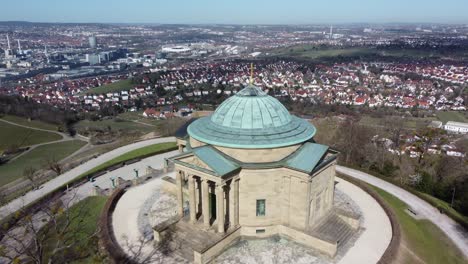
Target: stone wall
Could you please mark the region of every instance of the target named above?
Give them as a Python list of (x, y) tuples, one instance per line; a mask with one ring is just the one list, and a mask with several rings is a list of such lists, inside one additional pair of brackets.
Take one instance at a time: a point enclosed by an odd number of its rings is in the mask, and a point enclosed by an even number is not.
[(280, 161), (294, 152), (302, 145), (298, 144), (296, 145), (271, 149), (240, 149), (230, 148), (218, 146), (212, 146), (229, 156), (242, 162), (251, 163), (258, 163), (273, 162)]

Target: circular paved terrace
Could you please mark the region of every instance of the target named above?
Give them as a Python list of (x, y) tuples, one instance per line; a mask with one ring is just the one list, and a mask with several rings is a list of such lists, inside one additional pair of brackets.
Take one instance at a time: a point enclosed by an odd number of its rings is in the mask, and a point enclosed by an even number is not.
[[(384, 253), (390, 242), (392, 235), (391, 225), (387, 216), (376, 200), (358, 187), (342, 179), (336, 178), (338, 182), (336, 186), (335, 205), (339, 207), (345, 207), (361, 214), (361, 230), (358, 234), (339, 250), (335, 259), (331, 259), (324, 255), (314, 250), (281, 238), (273, 238), (254, 240), (242, 240), (227, 250), (215, 259), (213, 263), (274, 263), (272, 256), (276, 256), (286, 262), (323, 264), (330, 263), (376, 263)], [(129, 189), (118, 202), (113, 215), (113, 226), (116, 239), (127, 254), (134, 255), (135, 249), (142, 245), (142, 255), (151, 255), (154, 263), (185, 263), (188, 262), (178, 257), (167, 256), (154, 249), (152, 238), (152, 226), (176, 214), (176, 198), (166, 193), (161, 190), (163, 175), (142, 185)], [(167, 173), (168, 176), (175, 177), (175, 173)]]

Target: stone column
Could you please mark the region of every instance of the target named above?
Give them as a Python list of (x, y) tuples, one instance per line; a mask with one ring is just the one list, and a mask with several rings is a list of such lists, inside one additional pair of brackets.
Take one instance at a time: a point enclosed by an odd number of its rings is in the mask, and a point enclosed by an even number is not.
[(178, 148), (179, 153), (183, 153), (183, 146), (184, 145), (180, 144), (179, 143)]
[(178, 214), (183, 217), (183, 173), (182, 171), (178, 171), (176, 174), (176, 185), (177, 191), (176, 189), (178, 204)]
[(193, 175), (188, 175), (188, 182), (189, 196), (190, 216), (190, 221), (193, 223), (197, 222), (196, 221), (196, 205), (195, 186), (195, 179)]
[(208, 181), (207, 179), (203, 179), (201, 180), (202, 192), (202, 210), (204, 227), (207, 228), (209, 228), (210, 224), (210, 220), (209, 201), (209, 188)]
[(218, 225), (218, 232), (223, 233), (225, 232), (225, 223), (224, 202), (224, 186), (220, 184), (217, 184), (216, 187), (217, 210), (217, 217), (216, 217)]
[(238, 194), (239, 196), (238, 187), (238, 181), (235, 179), (233, 179), (230, 184), (229, 199), (229, 226), (232, 228), (237, 226), (238, 224), (238, 198), (239, 200)]

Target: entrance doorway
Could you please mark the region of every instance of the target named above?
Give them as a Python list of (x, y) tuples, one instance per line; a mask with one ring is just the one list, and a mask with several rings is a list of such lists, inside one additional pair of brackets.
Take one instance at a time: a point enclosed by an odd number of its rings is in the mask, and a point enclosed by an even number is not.
[(210, 211), (210, 219), (213, 223), (215, 221), (217, 213), (215, 212), (217, 211), (216, 206), (216, 194), (212, 193), (210, 193), (209, 205)]

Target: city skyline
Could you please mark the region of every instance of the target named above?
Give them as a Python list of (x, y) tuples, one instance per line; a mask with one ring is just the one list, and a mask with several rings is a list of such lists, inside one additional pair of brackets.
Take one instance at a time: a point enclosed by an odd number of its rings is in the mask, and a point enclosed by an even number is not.
[(94, 2), (90, 0), (79, 1), (66, 1), (46, 0), (42, 1), (21, 0), (14, 2), (3, 3), (3, 8), (10, 11), (2, 15), (2, 21), (60, 22), (61, 23), (149, 23), (172, 24), (313, 24), (334, 23), (338, 24), (351, 23), (434, 23), (461, 24), (468, 23), (468, 19), (462, 10), (468, 10), (468, 2), (459, 0), (437, 1), (433, 0), (427, 1), (418, 0), (409, 2), (401, 0), (383, 2), (370, 0), (356, 1), (334, 0), (326, 3), (313, 1), (294, 0), (283, 3), (279, 1), (259, 1), (251, 2), (244, 0), (226, 3), (220, 3), (212, 0), (167, 2), (140, 0), (129, 3), (123, 0)]

